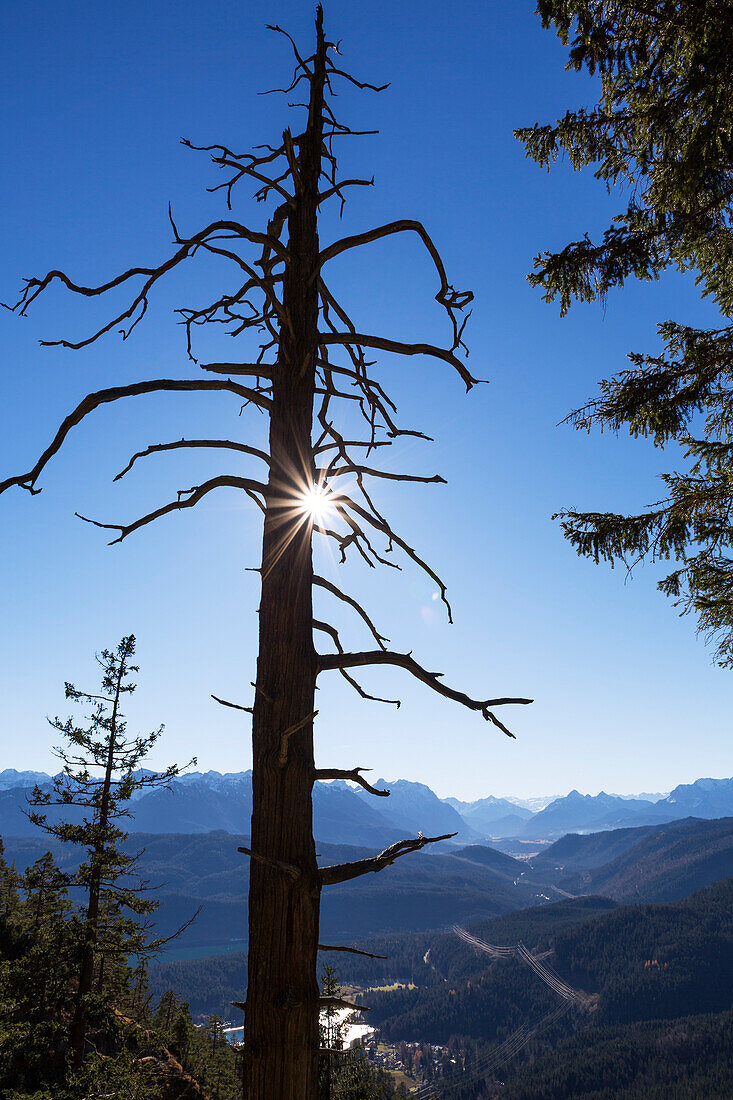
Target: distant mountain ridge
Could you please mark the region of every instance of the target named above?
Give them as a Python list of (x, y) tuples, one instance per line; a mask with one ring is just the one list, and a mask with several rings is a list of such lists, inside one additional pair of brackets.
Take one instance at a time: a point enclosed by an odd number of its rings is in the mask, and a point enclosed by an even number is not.
[(576, 789), (567, 795), (554, 801), (527, 821), (516, 835), (521, 837), (542, 838), (559, 837), (570, 832), (594, 832), (634, 824), (640, 825), (660, 819), (655, 816), (655, 803), (637, 799), (624, 799), (601, 791), (597, 796), (583, 795)]
[[(421, 831), (426, 835), (456, 834), (457, 845), (481, 838), (452, 807), (441, 800), (425, 785), (404, 780), (388, 783), (378, 779), (376, 786), (392, 791), (387, 799), (375, 797), (342, 781), (314, 784), (314, 831), (317, 841), (380, 849)], [(249, 832), (252, 807), (252, 772), (241, 773), (195, 772), (180, 776), (171, 783), (170, 789), (160, 788), (140, 792), (134, 802), (130, 828), (136, 832), (197, 834), (218, 830), (243, 834)], [(50, 784), (50, 777), (33, 773), (33, 781), (24, 783), (25, 773), (16, 773), (13, 785), (0, 790), (0, 836), (25, 836), (32, 830), (24, 812), (33, 783)], [(69, 810), (50, 810), (49, 817), (69, 815)]]
[(673, 809), (680, 812), (675, 816), (721, 817), (730, 815), (733, 802), (733, 779), (719, 779), (703, 778), (691, 784), (682, 784), (675, 788), (666, 798), (655, 804), (658, 809)]
[(515, 835), (520, 838), (543, 839), (554, 839), (573, 832), (592, 833), (613, 829), (665, 823), (690, 817), (712, 819), (733, 815), (733, 778), (725, 779), (700, 779), (693, 783), (679, 785), (667, 797), (655, 802), (643, 799), (624, 798), (602, 792), (595, 796), (581, 794), (575, 790), (551, 803), (543, 810), (533, 815)]
[[(380, 778), (372, 784), (377, 789), (390, 791), (389, 797), (380, 802), (380, 809), (389, 820), (409, 832), (414, 832), (417, 822), (422, 822), (417, 828), (426, 835), (442, 835), (455, 832), (460, 839), (479, 839), (485, 834), (472, 828), (470, 821), (463, 816), (446, 800), (442, 800), (425, 784), (404, 780), (386, 781)], [(354, 793), (363, 801), (373, 806), (375, 797), (358, 787)]]
[(0, 790), (10, 789), (16, 787), (32, 787), (34, 784), (47, 782), (50, 778), (47, 773), (29, 770), (19, 771), (11, 768), (0, 771)]
[[(185, 774), (173, 781), (169, 789), (161, 788), (145, 790), (134, 800), (130, 827), (134, 832), (195, 834), (221, 830), (231, 833), (249, 833), (252, 808), (252, 772), (223, 774), (217, 772)], [(314, 788), (314, 826), (316, 838), (325, 843), (344, 843), (371, 848), (380, 848), (404, 837), (404, 830), (376, 807), (376, 798), (369, 803), (363, 801), (344, 783), (317, 783)], [(23, 836), (32, 831), (24, 812), (31, 786), (18, 785), (0, 791), (0, 836)], [(68, 808), (57, 810), (49, 808), (48, 817), (70, 816)]]
[[(570, 833), (586, 834), (661, 824), (690, 817), (710, 820), (733, 815), (733, 779), (701, 779), (689, 784), (680, 784), (667, 796), (656, 801), (612, 794), (584, 795), (575, 789), (534, 812), (513, 799), (490, 796), (470, 802), (452, 798), (441, 799), (426, 784), (400, 779), (374, 781), (377, 789), (390, 789), (390, 797), (378, 798), (344, 782), (316, 783), (314, 790), (314, 830), (317, 841), (380, 848), (421, 831), (426, 835), (457, 834), (452, 844), (509, 840), (525, 843), (554, 841)], [(249, 832), (252, 803), (252, 771), (233, 773), (208, 772), (183, 774), (172, 782), (171, 789), (143, 790), (135, 800), (131, 828), (139, 833), (202, 833), (218, 829), (240, 834)], [(25, 835), (30, 831), (25, 811), (29, 794), (35, 784), (46, 785), (52, 780), (43, 772), (6, 769), (0, 773), (0, 835)], [(544, 799), (524, 801), (542, 803)]]
[(534, 816), (532, 811), (507, 799), (489, 796), (470, 803), (451, 798), (445, 799), (480, 836), (513, 836), (520, 830), (524, 822)]

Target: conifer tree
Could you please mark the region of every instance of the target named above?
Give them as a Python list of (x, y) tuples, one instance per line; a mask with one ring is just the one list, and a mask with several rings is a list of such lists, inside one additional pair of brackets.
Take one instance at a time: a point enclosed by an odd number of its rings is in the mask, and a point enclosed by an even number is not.
[[(126, 524), (91, 521), (116, 533), (116, 544), (170, 513), (194, 507), (214, 490), (244, 492), (264, 513), (258, 659), (253, 706), (218, 700), (252, 715), (253, 787), (251, 847), (239, 849), (250, 859), (248, 984), (245, 1017), (245, 1091), (250, 1100), (317, 1100), (320, 996), (316, 966), (321, 888), (388, 867), (398, 858), (445, 837), (418, 836), (393, 845), (372, 859), (319, 868), (312, 828), (312, 790), (316, 780), (349, 779), (378, 797), (388, 794), (369, 785), (361, 767), (316, 768), (313, 737), (316, 679), (337, 670), (363, 698), (372, 698), (356, 680), (354, 669), (386, 665), (400, 668), (437, 693), (475, 712), (511, 737), (494, 708), (529, 701), (521, 697), (474, 698), (444, 682), (440, 673), (428, 671), (409, 653), (393, 652), (361, 603), (313, 570), (312, 537), (337, 548), (343, 562), (351, 552), (371, 567), (397, 565), (392, 550), (429, 575), (451, 616), (445, 585), (434, 570), (393, 527), (374, 501), (371, 479), (431, 483), (443, 478), (399, 473), (368, 461), (396, 440), (426, 436), (398, 425), (395, 405), (373, 370), (372, 352), (425, 357), (451, 368), (470, 391), (477, 382), (465, 364), (463, 333), (472, 294), (452, 287), (435, 243), (419, 220), (398, 220), (321, 245), (319, 235), (320, 208), (330, 200), (343, 206), (351, 189), (371, 185), (369, 178), (345, 179), (338, 173), (338, 142), (357, 133), (334, 113), (338, 85), (379, 90), (340, 68), (337, 44), (326, 39), (321, 6), (317, 7), (315, 52), (304, 57), (286, 32), (296, 63), (289, 89), (303, 93), (304, 123), (271, 143), (241, 154), (224, 144), (201, 146), (225, 173), (226, 215), (194, 233), (182, 233), (171, 217), (174, 249), (162, 263), (132, 267), (98, 286), (85, 286), (58, 269), (28, 280), (15, 309), (23, 315), (48, 288), (58, 284), (83, 297), (95, 298), (111, 291), (128, 294), (127, 304), (87, 337), (53, 342), (80, 349), (121, 328), (128, 339), (144, 316), (158, 283), (182, 263), (200, 256), (219, 260), (234, 278), (205, 304), (181, 309), (190, 363), (205, 373), (173, 379), (154, 379), (92, 392), (68, 416), (32, 470), (0, 482), (0, 493), (15, 485), (37, 494), (37, 481), (72, 429), (97, 408), (124, 398), (162, 392), (226, 393), (235, 397), (237, 410), (258, 409), (270, 418), (267, 452), (235, 438), (184, 439), (157, 443), (133, 455), (118, 477), (152, 454), (183, 448), (210, 448), (239, 461), (256, 461), (265, 467), (264, 479), (227, 472), (178, 493), (175, 499)], [(446, 345), (402, 342), (358, 327), (332, 289), (328, 267), (335, 258), (383, 238), (413, 234), (423, 246), (437, 284), (435, 299), (449, 321)], [(372, 638), (374, 649), (347, 651), (336, 628), (313, 611), (314, 593), (355, 613)], [(260, 339), (259, 348), (245, 347), (235, 362), (200, 362), (195, 342), (212, 326), (235, 337)], [(254, 184), (258, 202), (275, 204), (264, 229), (254, 229), (230, 213), (241, 182)], [(334, 652), (316, 652), (314, 630), (329, 638)], [(363, 415), (363, 431), (354, 430), (351, 410)]]
[[(162, 733), (163, 726), (147, 735), (128, 737), (122, 703), (137, 687), (130, 677), (140, 669), (131, 662), (135, 651), (135, 636), (125, 636), (115, 650), (104, 650), (96, 658), (102, 669), (100, 693), (87, 693), (66, 682), (66, 698), (90, 707), (83, 726), (74, 717), (50, 719), (52, 727), (62, 734), (67, 744), (54, 750), (63, 765), (49, 789), (35, 786), (31, 800), (30, 821), (63, 842), (86, 849), (87, 857), (74, 876), (74, 885), (81, 890), (84, 900), (79, 920), (78, 979), (69, 1037), (73, 1063), (78, 1068), (84, 1059), (87, 1024), (91, 1015), (105, 1012), (107, 1005), (104, 990), (127, 985), (127, 957), (143, 957), (154, 949), (145, 921), (158, 905), (134, 875), (138, 854), (131, 854), (122, 847), (128, 835), (120, 825), (130, 816), (129, 802), (136, 791), (168, 784), (181, 770), (173, 764), (163, 772), (140, 771), (140, 766)], [(49, 818), (49, 808), (60, 807), (64, 816)]]
[(321, 1049), (320, 1084), (320, 1100), (391, 1100), (402, 1093), (395, 1092), (391, 1079), (381, 1067), (372, 1066), (359, 1046), (350, 1050), (345, 1050), (345, 1039), (347, 1031), (347, 1021), (343, 1013), (343, 1007), (349, 1003), (345, 1001), (335, 968), (325, 963), (321, 976), (321, 990), (323, 1005), (320, 1021)]
[(684, 612), (695, 614), (701, 631), (715, 637), (719, 664), (733, 667), (733, 324), (733, 33), (733, 18), (730, 0), (648, 0), (540, 0), (537, 8), (545, 27), (554, 27), (564, 44), (570, 45), (568, 68), (597, 76), (601, 94), (592, 108), (569, 111), (558, 122), (516, 130), (530, 157), (547, 167), (564, 154), (576, 170), (593, 165), (597, 179), (626, 193), (628, 203), (597, 242), (586, 234), (558, 252), (538, 254), (530, 281), (565, 313), (573, 301), (604, 300), (609, 292), (631, 278), (654, 280), (666, 269), (695, 272), (697, 285), (720, 308), (721, 322), (713, 328), (698, 329), (679, 319), (658, 324), (661, 351), (630, 353), (631, 367), (600, 383), (600, 396), (569, 417), (578, 428), (625, 429), (633, 436), (650, 436), (657, 445), (678, 444), (684, 454), (681, 468), (663, 475), (665, 498), (637, 515), (570, 511), (559, 513), (565, 534), (580, 554), (632, 566), (644, 558), (673, 560), (676, 566), (658, 585)]
[(321, 1100), (331, 1100), (334, 1071), (334, 1052), (343, 1050), (344, 1041), (343, 1039), (344, 1025), (339, 1016), (339, 1011), (334, 1002), (342, 996), (334, 967), (325, 963), (321, 976), (321, 994), (325, 1001), (319, 1024), (320, 1030), (321, 1052), (320, 1086)]
[(28, 867), (21, 878), (24, 894), (25, 925), (35, 935), (43, 922), (50, 918), (63, 918), (71, 904), (68, 898), (68, 890), (71, 879), (70, 875), (61, 871), (57, 866), (49, 851)]
[(0, 836), (0, 920), (10, 920), (17, 911), (19, 898), (18, 891), (20, 878), (14, 864), (8, 866), (4, 854), (5, 850), (2, 838)]
[(0, 865), (0, 893), (5, 901), (0, 921), (0, 1095), (12, 1095), (14, 1088), (24, 1086), (32, 1091), (43, 1083), (63, 1081), (69, 1022), (73, 1009), (73, 986), (77, 959), (78, 925), (71, 915), (68, 893), (69, 876), (59, 871), (49, 852), (30, 864), (21, 876), (2, 861)]

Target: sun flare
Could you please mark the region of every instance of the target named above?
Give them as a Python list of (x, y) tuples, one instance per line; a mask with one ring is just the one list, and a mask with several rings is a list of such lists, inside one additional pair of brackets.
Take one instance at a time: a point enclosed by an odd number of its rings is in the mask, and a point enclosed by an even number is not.
[(303, 509), (313, 522), (319, 524), (327, 518), (334, 515), (335, 511), (332, 490), (320, 484), (314, 484), (303, 493), (302, 502)]

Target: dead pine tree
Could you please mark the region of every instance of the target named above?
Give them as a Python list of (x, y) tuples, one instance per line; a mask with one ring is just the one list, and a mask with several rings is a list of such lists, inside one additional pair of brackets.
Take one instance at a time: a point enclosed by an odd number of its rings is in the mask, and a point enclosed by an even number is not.
[[(0, 483), (0, 493), (15, 485), (37, 494), (37, 479), (72, 429), (102, 404), (161, 391), (228, 391), (245, 407), (254, 406), (269, 416), (269, 451), (233, 439), (188, 439), (157, 443), (134, 455), (118, 476), (125, 476), (137, 461), (156, 452), (180, 448), (218, 448), (234, 457), (256, 459), (267, 471), (266, 480), (228, 472), (178, 493), (177, 498), (126, 525), (89, 521), (117, 532), (115, 544), (167, 514), (194, 506), (216, 489), (235, 489), (256, 501), (264, 515), (258, 662), (253, 707), (227, 703), (252, 712), (253, 808), (251, 828), (249, 918), (249, 980), (245, 1010), (245, 1094), (253, 1100), (313, 1100), (317, 1096), (320, 998), (316, 970), (321, 887), (385, 868), (401, 856), (442, 838), (419, 836), (394, 845), (372, 859), (318, 869), (312, 827), (312, 788), (317, 779), (349, 779), (377, 796), (359, 768), (316, 768), (313, 742), (314, 696), (318, 674), (337, 669), (364, 698), (372, 698), (353, 676), (357, 667), (397, 665), (438, 693), (477, 712), (512, 737), (492, 708), (530, 700), (517, 698), (475, 699), (445, 684), (440, 674), (427, 671), (409, 654), (391, 652), (363, 606), (330, 581), (313, 573), (312, 536), (337, 545), (342, 561), (353, 551), (370, 566), (394, 564), (383, 551), (396, 549), (435, 581), (450, 616), (445, 586), (435, 572), (393, 528), (373, 500), (371, 482), (385, 477), (401, 481), (438, 482), (444, 479), (381, 470), (370, 457), (404, 436), (428, 438), (397, 425), (395, 407), (366, 357), (375, 351), (432, 357), (456, 371), (468, 391), (476, 384), (464, 361), (463, 331), (472, 294), (452, 288), (435, 244), (420, 221), (400, 220), (321, 246), (318, 232), (319, 210), (329, 199), (344, 204), (347, 188), (371, 185), (371, 179), (341, 179), (335, 158), (340, 137), (357, 133), (335, 117), (332, 98), (337, 81), (381, 91), (340, 69), (337, 48), (324, 37), (322, 8), (317, 8), (315, 53), (305, 59), (285, 31), (296, 61), (288, 92), (305, 88), (306, 121), (299, 133), (286, 129), (279, 144), (240, 154), (223, 145), (200, 146), (226, 174), (227, 216), (186, 237), (173, 222), (174, 250), (159, 266), (130, 268), (98, 287), (82, 286), (58, 269), (27, 281), (15, 309), (22, 315), (52, 283), (88, 298), (130, 286), (128, 305), (85, 339), (52, 343), (81, 349), (120, 327), (126, 339), (145, 314), (152, 291), (168, 272), (201, 253), (220, 258), (234, 273), (232, 289), (204, 306), (179, 311), (186, 330), (189, 362), (203, 371), (180, 379), (155, 379), (90, 393), (64, 421), (33, 469)], [(330, 259), (385, 237), (407, 233), (418, 235), (439, 283), (436, 300), (448, 316), (452, 338), (446, 347), (400, 341), (359, 331), (326, 280)], [(223, 325), (236, 337), (265, 333), (250, 361), (201, 363), (192, 350), (194, 334), (211, 324)], [(321, 598), (338, 600), (359, 616), (373, 638), (372, 650), (345, 651), (337, 629), (313, 615), (314, 585)], [(276, 202), (265, 230), (255, 230), (232, 217), (232, 194), (242, 181), (255, 181), (257, 200)], [(338, 418), (355, 406), (363, 416), (366, 430), (356, 440)], [(314, 644), (314, 630), (328, 635), (335, 651), (319, 655)]]

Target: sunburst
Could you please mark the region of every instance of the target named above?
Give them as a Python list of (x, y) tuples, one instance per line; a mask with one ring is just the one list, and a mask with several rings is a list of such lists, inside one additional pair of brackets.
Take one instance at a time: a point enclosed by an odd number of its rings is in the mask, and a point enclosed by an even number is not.
[(325, 485), (318, 483), (314, 483), (303, 492), (299, 504), (303, 511), (315, 524), (320, 525), (326, 520), (336, 514), (334, 495), (331, 489)]

